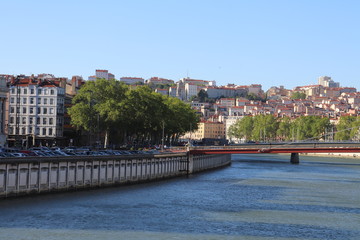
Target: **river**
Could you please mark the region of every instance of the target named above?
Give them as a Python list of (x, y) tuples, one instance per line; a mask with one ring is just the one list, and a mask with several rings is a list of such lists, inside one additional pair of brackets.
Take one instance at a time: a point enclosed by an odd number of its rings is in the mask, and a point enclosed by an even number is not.
[(360, 239), (360, 159), (300, 156), (300, 165), (289, 164), (290, 155), (265, 155), (232, 155), (233, 164), (229, 167), (185, 177), (143, 184), (73, 192), (51, 194), (0, 200), (0, 239), (9, 240), (15, 239), (28, 240), (48, 239), (52, 240), (145, 239), (246, 239), (253, 240), (276, 239), (342, 239)]

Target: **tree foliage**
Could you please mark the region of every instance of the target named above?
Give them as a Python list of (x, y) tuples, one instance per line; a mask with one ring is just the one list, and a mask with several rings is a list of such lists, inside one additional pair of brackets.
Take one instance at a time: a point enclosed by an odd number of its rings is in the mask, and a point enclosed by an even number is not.
[(117, 133), (117, 139), (112, 139), (112, 143), (120, 143), (120, 140), (127, 142), (146, 143), (150, 144), (161, 143), (163, 132), (168, 141), (173, 141), (181, 134), (190, 130), (190, 126), (196, 129), (199, 119), (195, 112), (190, 106), (176, 98), (169, 97), (152, 91), (148, 86), (139, 86), (134, 89), (130, 89), (124, 84), (115, 80), (109, 80), (99, 79), (95, 81), (90, 81), (85, 84), (73, 100), (73, 105), (68, 111), (71, 117), (73, 125), (90, 132), (102, 131), (106, 137), (110, 133)]
[(301, 92), (293, 92), (291, 96), (291, 99), (306, 99), (306, 94)]
[(272, 115), (257, 115), (253, 117), (246, 116), (229, 127), (229, 135), (239, 139), (259, 141), (278, 141), (291, 140), (295, 141), (308, 140), (318, 140), (325, 139), (324, 135), (326, 130), (330, 125), (330, 119), (317, 116), (303, 116), (293, 120), (288, 117), (281, 118), (277, 118)]
[(341, 141), (350, 140), (359, 140), (359, 139), (360, 117), (350, 116), (345, 116), (341, 117), (339, 122), (336, 126), (336, 129), (335, 140)]

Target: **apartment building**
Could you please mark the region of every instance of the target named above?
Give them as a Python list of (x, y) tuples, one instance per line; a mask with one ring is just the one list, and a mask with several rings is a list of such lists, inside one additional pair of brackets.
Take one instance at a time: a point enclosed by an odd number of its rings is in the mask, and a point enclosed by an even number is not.
[(65, 89), (60, 86), (60, 81), (55, 81), (43, 80), (32, 77), (26, 77), (22, 76), (17, 78), (11, 82), (9, 92), (8, 103), (9, 109), (7, 122), (8, 142), (8, 146), (27, 147), (36, 145), (49, 146), (56, 143), (57, 140), (63, 138), (64, 105), (65, 93)]
[(225, 124), (222, 122), (221, 122), (201, 121), (198, 125), (198, 130), (195, 131), (192, 135), (193, 138), (191, 138), (195, 140), (210, 139), (225, 139)]

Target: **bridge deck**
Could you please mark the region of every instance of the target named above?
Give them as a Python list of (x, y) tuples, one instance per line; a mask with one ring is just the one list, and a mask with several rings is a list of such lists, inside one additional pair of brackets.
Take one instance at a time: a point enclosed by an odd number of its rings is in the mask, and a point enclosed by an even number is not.
[(220, 149), (214, 149), (208, 148), (210, 149), (203, 148), (205, 149), (192, 149), (190, 150), (190, 154), (249, 154), (272, 153), (360, 153), (360, 148), (292, 148), (294, 149), (286, 148), (247, 148), (249, 149), (244, 148), (240, 149), (241, 148), (233, 149), (228, 148)]
[(190, 148), (190, 154), (250, 154), (273, 153), (360, 153), (360, 143), (297, 143), (295, 144), (252, 144), (250, 145), (244, 144), (236, 146), (215, 146), (193, 147)]

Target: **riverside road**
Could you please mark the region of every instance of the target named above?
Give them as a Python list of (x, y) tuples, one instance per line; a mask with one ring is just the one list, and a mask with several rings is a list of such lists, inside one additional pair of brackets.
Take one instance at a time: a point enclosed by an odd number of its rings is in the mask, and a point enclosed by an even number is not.
[(300, 165), (289, 164), (289, 155), (265, 154), (258, 155), (250, 154), (232, 155), (233, 162), (231, 166), (212, 171), (174, 179), (142, 184), (102, 189), (44, 195), (0, 200), (0, 239), (21, 239), (26, 240), (49, 239), (53, 240), (122, 239), (247, 239), (253, 240), (276, 239), (347, 239), (354, 240), (360, 238), (360, 159), (301, 156)]

